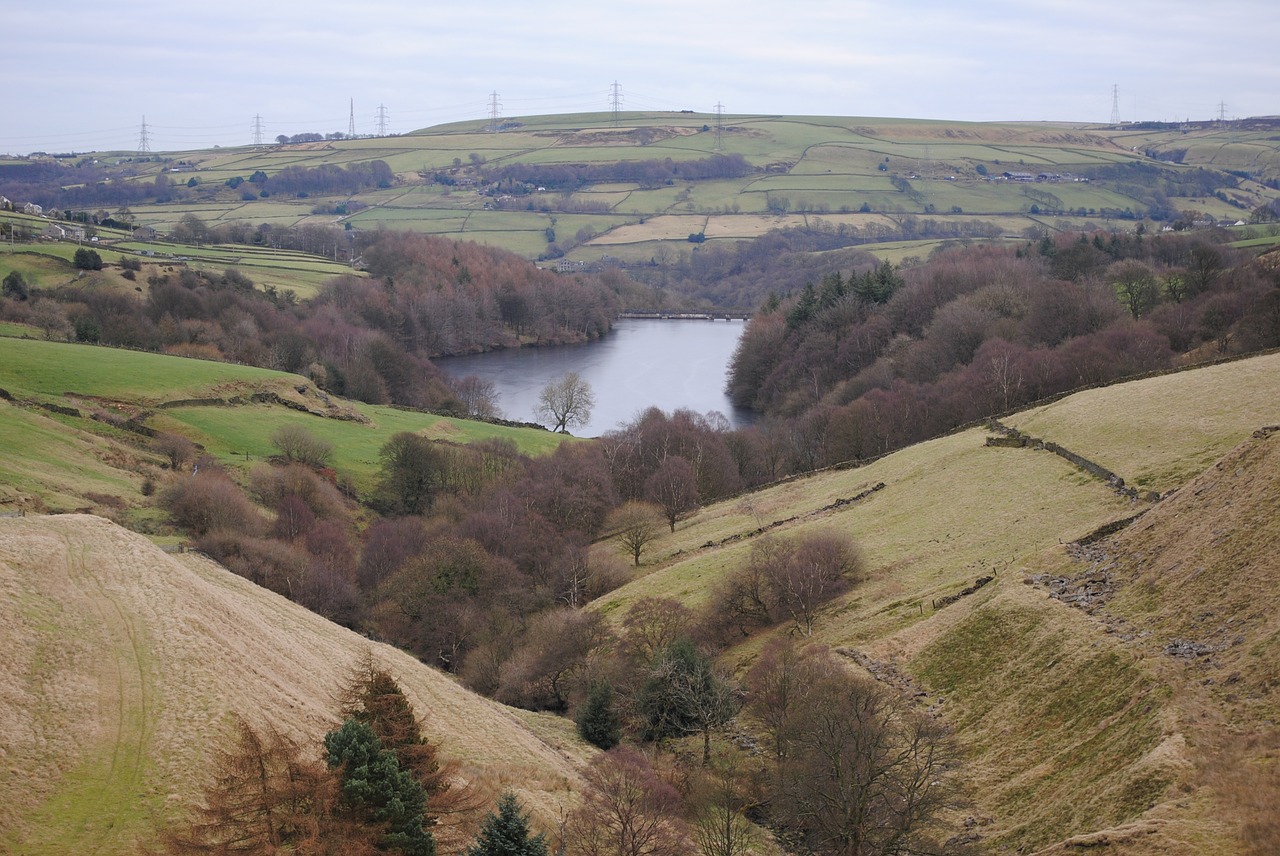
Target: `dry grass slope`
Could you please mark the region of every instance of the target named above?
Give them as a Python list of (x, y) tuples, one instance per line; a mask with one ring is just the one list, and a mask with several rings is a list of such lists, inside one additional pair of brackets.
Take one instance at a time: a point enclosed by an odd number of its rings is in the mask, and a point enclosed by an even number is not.
[[(864, 550), (870, 578), (822, 612), (813, 640), (838, 649), (852, 649), (882, 677), (910, 675), (927, 694), (919, 700), (955, 729), (969, 756), (964, 772), (970, 802), (956, 817), (970, 815), (988, 853), (1066, 853), (1105, 846), (1113, 855), (1247, 853), (1245, 828), (1276, 809), (1264, 786), (1274, 779), (1280, 741), (1274, 734), (1275, 702), (1263, 689), (1280, 685), (1280, 624), (1276, 624), (1277, 455), (1270, 470), (1255, 464), (1246, 444), (1202, 476), (1199, 472), (1247, 439), (1257, 429), (1280, 420), (1280, 355), (1269, 356), (1087, 392), (1005, 420), (1030, 433), (1055, 441), (1146, 486), (1182, 490), (1158, 505), (1124, 498), (1050, 452), (985, 447), (982, 431), (969, 431), (909, 448), (860, 469), (822, 473), (707, 508), (652, 547), (645, 574), (597, 603), (614, 619), (642, 596), (675, 597), (693, 605), (704, 600), (721, 574), (745, 561), (751, 537), (711, 549), (704, 546), (794, 516), (779, 535), (826, 527), (851, 534)], [(1072, 576), (1091, 572), (1063, 546), (1106, 523), (1147, 510), (1145, 518), (1114, 539), (1113, 558), (1136, 582), (1119, 588), (1106, 620), (1049, 598), (1045, 589), (1022, 584), (1030, 575)], [(1162, 647), (1177, 638), (1214, 646), (1219, 667), (1166, 656)], [(994, 571), (996, 581), (952, 605), (936, 609), (933, 602)], [(762, 641), (755, 638), (730, 651), (726, 658), (741, 669), (753, 662)], [(886, 488), (832, 511), (823, 508), (881, 482)], [(1219, 504), (1213, 515), (1189, 508), (1193, 497)], [(1128, 640), (1120, 616), (1136, 627)]]
[(462, 762), (463, 774), (486, 788), (511, 787), (544, 826), (550, 826), (573, 796), (584, 751), (569, 728), (512, 712), (467, 692), (449, 678), (386, 646), (375, 645), (194, 555), (168, 556), (143, 538), (95, 516), (66, 516), (0, 519), (0, 851), (21, 854), (136, 853), (151, 837), (155, 825), (172, 817), (198, 793), (210, 749), (225, 732), (231, 713), (276, 726), (314, 746), (336, 722), (334, 694), (365, 650), (397, 676), (433, 739)]

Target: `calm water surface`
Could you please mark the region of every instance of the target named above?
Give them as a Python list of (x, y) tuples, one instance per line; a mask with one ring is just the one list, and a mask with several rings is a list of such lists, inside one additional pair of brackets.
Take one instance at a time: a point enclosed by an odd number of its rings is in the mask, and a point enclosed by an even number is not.
[(735, 428), (751, 423), (751, 412), (733, 408), (724, 390), (728, 367), (738, 340), (746, 326), (744, 321), (619, 319), (612, 333), (601, 341), (578, 345), (515, 349), (461, 357), (441, 358), (434, 361), (447, 375), (460, 378), (471, 375), (493, 382), (499, 394), (497, 403), (505, 418), (533, 422), (539, 394), (549, 381), (574, 370), (592, 387), (597, 402), (589, 424), (572, 432), (580, 436), (598, 436), (630, 420), (647, 407), (656, 406), (668, 412), (682, 407), (702, 413), (719, 410)]

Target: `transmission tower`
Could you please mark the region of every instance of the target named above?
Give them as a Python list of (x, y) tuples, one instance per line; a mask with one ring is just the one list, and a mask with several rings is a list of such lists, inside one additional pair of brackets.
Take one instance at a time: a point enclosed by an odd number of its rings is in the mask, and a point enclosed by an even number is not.
[(723, 112), (724, 108), (722, 104), (718, 102), (715, 106), (716, 121), (715, 126), (715, 150), (720, 152), (722, 141), (723, 119)]
[(353, 97), (350, 101), (349, 127), (348, 132), (348, 138), (354, 138), (356, 135), (356, 131), (354, 111), (354, 101)]
[(610, 103), (611, 105), (612, 123), (616, 128), (620, 123), (620, 112), (622, 100), (619, 83), (615, 80), (611, 87)]
[(388, 116), (386, 107), (380, 104), (377, 111), (377, 134), (380, 138), (387, 135), (387, 122)]
[(149, 134), (145, 116), (143, 114), (138, 145), (138, 154), (148, 153), (151, 151)]
[(252, 128), (253, 136), (253, 146), (259, 146), (262, 144), (263, 129), (262, 118), (259, 113), (254, 115)]
[(499, 95), (495, 90), (490, 94), (489, 107), (490, 124), (489, 130), (496, 133), (499, 129), (499, 119), (501, 115), (501, 104), (499, 100)]
[(1119, 104), (1118, 85), (1113, 84), (1113, 99), (1110, 124), (1114, 126), (1120, 125), (1120, 111)]
[(1218, 107), (1219, 108), (1218, 115), (1218, 120), (1221, 124), (1226, 121), (1226, 115), (1227, 105), (1225, 101), (1220, 101)]

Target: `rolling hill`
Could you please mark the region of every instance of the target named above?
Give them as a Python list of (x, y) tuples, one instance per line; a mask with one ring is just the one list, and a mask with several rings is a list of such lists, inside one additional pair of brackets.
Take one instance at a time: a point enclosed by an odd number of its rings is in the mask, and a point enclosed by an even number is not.
[[(1070, 853), (1106, 842), (1114, 853), (1252, 853), (1236, 837), (1245, 823), (1257, 823), (1276, 807), (1274, 729), (1275, 560), (1266, 551), (1280, 534), (1274, 512), (1274, 481), (1280, 461), (1268, 432), (1255, 439), (1252, 432), (1279, 420), (1280, 356), (1273, 355), (1084, 392), (1006, 420), (1138, 483), (1174, 493), (1160, 502), (1130, 497), (1050, 451), (985, 444), (992, 432), (974, 428), (908, 448), (861, 468), (823, 472), (710, 507), (658, 544), (650, 572), (593, 604), (614, 617), (643, 597), (670, 597), (692, 606), (704, 602), (723, 573), (743, 562), (762, 528), (782, 537), (823, 529), (848, 533), (862, 546), (869, 578), (823, 611), (811, 641), (844, 653), (855, 667), (910, 693), (954, 730), (968, 754), (963, 772), (970, 798), (956, 819), (991, 853)], [(1229, 743), (1261, 806), (1251, 815), (1221, 790), (1221, 759)], [(1107, 595), (1074, 609), (1071, 595), (1103, 566)], [(764, 640), (753, 637), (724, 655), (740, 672), (752, 664)], [(1096, 536), (1137, 515), (1139, 522), (1107, 541)], [(1208, 490), (1218, 504), (1211, 515), (1196, 508)]]
[(378, 469), (378, 451), (396, 432), (407, 431), (457, 443), (497, 438), (509, 439), (526, 454), (546, 454), (564, 441), (563, 435), (331, 398), (302, 376), (241, 365), (76, 344), (0, 336), (0, 427), (7, 441), (0, 456), (0, 510), (39, 509), (126, 514), (136, 521), (147, 514), (140, 489), (147, 479), (159, 477), (163, 458), (151, 450), (147, 432), (161, 431), (182, 434), (228, 465), (244, 468), (277, 452), (270, 438), (283, 425), (301, 426), (335, 446), (334, 467), (360, 489), (368, 489)]
[(339, 723), (335, 695), (366, 651), (395, 676), (445, 755), (462, 759), (462, 775), (487, 790), (511, 788), (547, 827), (572, 800), (584, 749), (563, 723), (505, 709), (471, 693), (407, 655), (343, 629), (193, 554), (167, 555), (144, 538), (91, 515), (0, 519), (0, 692), (0, 849), (14, 854), (136, 853), (153, 839), (156, 824), (170, 821), (197, 796), (210, 753), (236, 713), (253, 723), (270, 723), (311, 747)]
[[(1273, 842), (1277, 784), (1275, 547), (1280, 538), (1275, 509), (1280, 461), (1271, 427), (1280, 422), (1280, 354), (1271, 354), (1079, 393), (1006, 418), (1004, 424), (1104, 467), (1141, 489), (1134, 496), (1043, 447), (1006, 444), (997, 431), (971, 428), (899, 451), (860, 468), (821, 471), (707, 507), (653, 544), (635, 579), (591, 605), (616, 621), (641, 597), (673, 597), (692, 607), (705, 602), (718, 578), (741, 563), (763, 529), (784, 537), (824, 529), (847, 533), (859, 543), (868, 569), (866, 580), (820, 612), (811, 641), (841, 653), (850, 666), (905, 692), (954, 731), (963, 751), (964, 800), (951, 809), (951, 824), (985, 853), (1068, 854), (1099, 846), (1118, 854), (1264, 853)], [(98, 517), (71, 514), (0, 519), (0, 750), (0, 843), (19, 853), (131, 852), (196, 792), (207, 740), (235, 712), (264, 717), (311, 741), (336, 722), (331, 696), (356, 658), (369, 649), (397, 675), (436, 740), (479, 781), (515, 787), (545, 825), (568, 803), (585, 752), (564, 720), (516, 712), (476, 697), (411, 658), (349, 633), (191, 554), (174, 555)], [(116, 442), (84, 428), (85, 419), (5, 402), (0, 415), (44, 433), (28, 449), (76, 447), (81, 461), (101, 463)], [(22, 393), (34, 402), (67, 404), (65, 377), (31, 374)], [(723, 662), (741, 672), (755, 660), (767, 633), (729, 648)], [(4, 466), (35, 455), (4, 444)], [(28, 473), (32, 487), (49, 475)]]
[[(1155, 215), (1164, 220), (1190, 210), (1209, 220), (1234, 222), (1279, 197), (1280, 157), (1274, 117), (1219, 124), (1090, 126), (1058, 123), (966, 123), (886, 118), (722, 115), (677, 112), (609, 114), (580, 114), (511, 118), (496, 130), (483, 121), (445, 125), (400, 136), (175, 153), (140, 159), (122, 152), (98, 158), (128, 170), (128, 183), (151, 183), (159, 176), (189, 185), (168, 201), (131, 204), (135, 221), (167, 232), (190, 214), (213, 226), (235, 222), (289, 228), (336, 225), (359, 231), (389, 228), (443, 235), (499, 246), (526, 256), (647, 263), (690, 250), (690, 235), (711, 243), (746, 240), (781, 227), (855, 229), (865, 240), (899, 242), (882, 250), (895, 262), (907, 255), (926, 256), (931, 246), (947, 238), (1014, 235), (1030, 230), (1090, 230)], [(372, 161), (386, 162), (394, 181), (349, 192), (271, 192), (248, 179), (294, 170), (347, 168)], [(676, 164), (676, 175), (661, 180), (594, 174), (593, 180), (536, 178), (576, 170), (645, 163)], [(678, 166), (718, 157), (740, 157), (751, 169), (741, 176), (685, 180)], [(270, 251), (253, 252), (243, 264), (270, 266)], [(502, 177), (518, 165), (535, 180), (511, 182)], [(344, 252), (331, 240), (322, 251), (337, 265)]]

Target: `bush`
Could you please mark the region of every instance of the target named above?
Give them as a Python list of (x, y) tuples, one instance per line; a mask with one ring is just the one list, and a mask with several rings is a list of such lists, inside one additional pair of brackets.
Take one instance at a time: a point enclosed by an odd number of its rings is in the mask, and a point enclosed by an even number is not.
[(224, 475), (217, 473), (202, 473), (180, 479), (165, 490), (161, 498), (162, 506), (168, 510), (175, 524), (197, 537), (214, 532), (229, 531), (252, 535), (264, 530), (264, 521), (243, 491)]
[(333, 452), (333, 445), (327, 441), (317, 437), (304, 427), (296, 424), (286, 424), (277, 429), (271, 436), (271, 443), (281, 451), (287, 461), (300, 463), (314, 467), (322, 467), (329, 461)]
[(76, 250), (73, 259), (73, 264), (77, 269), (86, 270), (101, 270), (104, 265), (100, 256), (96, 251), (85, 248), (80, 248)]
[(29, 295), (29, 290), (26, 282), (22, 274), (18, 270), (14, 270), (5, 276), (3, 283), (3, 296), (10, 297), (19, 300), (26, 300)]

